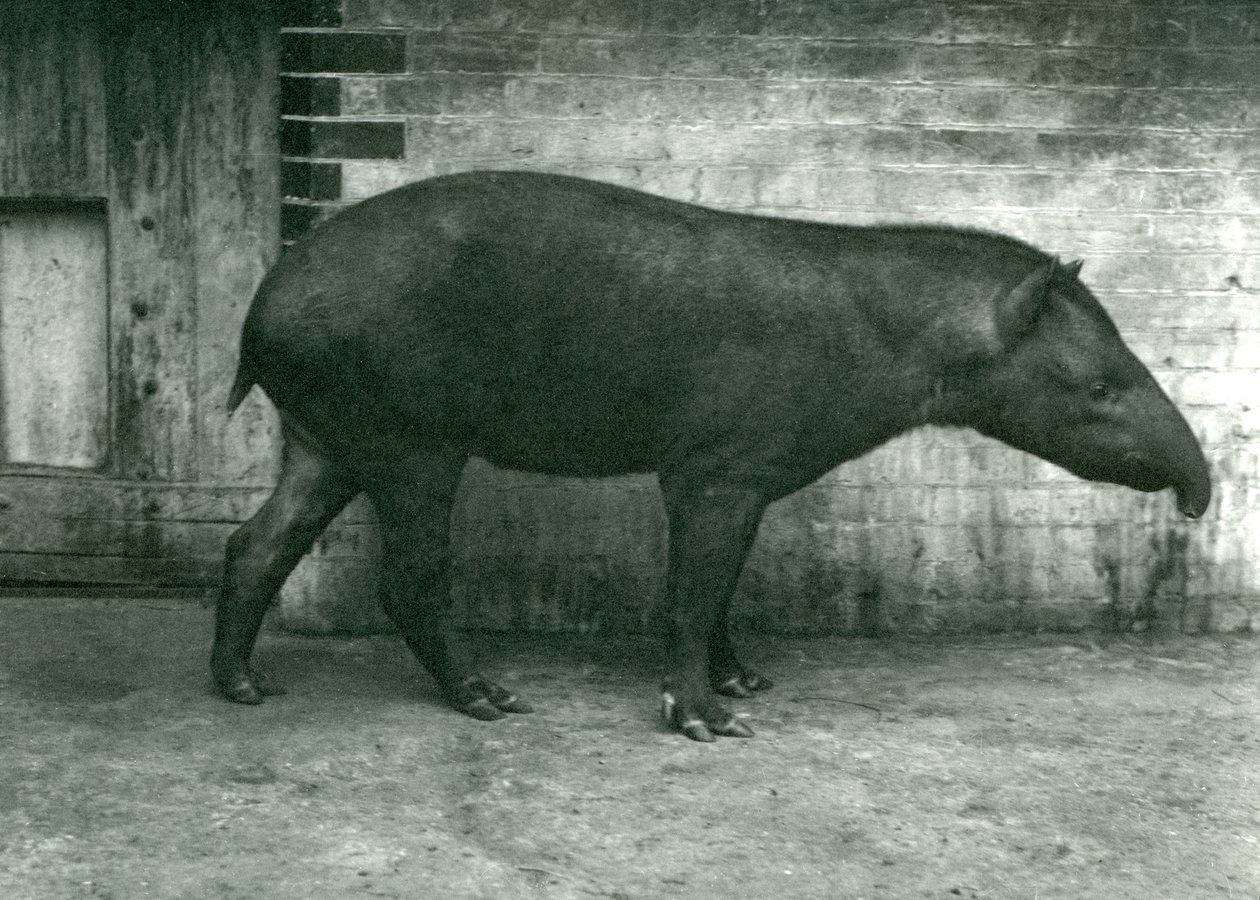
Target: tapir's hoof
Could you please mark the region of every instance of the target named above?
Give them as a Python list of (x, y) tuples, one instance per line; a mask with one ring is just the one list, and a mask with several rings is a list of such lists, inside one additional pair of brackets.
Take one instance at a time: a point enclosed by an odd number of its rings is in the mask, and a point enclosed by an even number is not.
[(754, 692), (765, 690), (773, 687), (773, 683), (768, 677), (746, 670), (742, 670), (723, 679), (717, 680), (713, 687), (716, 692), (725, 696), (739, 698), (747, 698), (752, 696)]
[(262, 704), (264, 696), (282, 695), (286, 692), (284, 688), (256, 670), (247, 669), (235, 676), (219, 682), (220, 688), (225, 697), (235, 702), (250, 705)]
[(505, 713), (530, 713), (534, 711), (531, 705), (493, 682), (480, 676), (473, 676), (463, 681), (456, 690), (453, 705), (462, 712), (474, 718), (484, 721), (492, 721), (503, 717)]
[(506, 714), (493, 705), (485, 698), (479, 698), (462, 706), (459, 711), (473, 718), (483, 721), (492, 721), (503, 718)]
[(534, 709), (531, 704), (514, 695), (510, 695), (500, 700), (490, 699), (499, 709), (509, 713), (526, 714), (533, 713)]
[(746, 725), (715, 701), (707, 698), (698, 702), (688, 702), (667, 689), (662, 693), (662, 714), (668, 728), (680, 731), (690, 739), (701, 742), (714, 742), (718, 736), (749, 738), (754, 736), (754, 732)]

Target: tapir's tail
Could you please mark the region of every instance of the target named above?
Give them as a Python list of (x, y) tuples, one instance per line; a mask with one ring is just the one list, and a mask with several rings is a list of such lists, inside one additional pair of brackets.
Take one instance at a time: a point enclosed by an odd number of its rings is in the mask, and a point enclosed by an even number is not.
[(229, 417), (234, 412), (254, 385), (255, 381), (246, 371), (245, 367), (241, 366), (238, 371), (227, 401), (226, 407)]

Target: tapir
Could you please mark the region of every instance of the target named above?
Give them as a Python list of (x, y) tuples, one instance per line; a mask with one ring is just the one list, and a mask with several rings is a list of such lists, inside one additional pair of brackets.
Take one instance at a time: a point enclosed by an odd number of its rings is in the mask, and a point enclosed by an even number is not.
[(1011, 237), (947, 226), (852, 227), (721, 211), (590, 180), (527, 172), (470, 172), (423, 180), (367, 199), (331, 218), (288, 248), (261, 282), (246, 317), (229, 411), (257, 384), (279, 411), (285, 452), (274, 493), (229, 539), (210, 666), (218, 686), (229, 699), (253, 704), (278, 691), (250, 662), (264, 613), (289, 573), (334, 516), (360, 491), (369, 495), (381, 525), (383, 607), (450, 705), (480, 720), (531, 710), (523, 699), (475, 671), (445, 622), (450, 590), (449, 523), (458, 480), (471, 455), (512, 470), (587, 477), (656, 472), (668, 522), (663, 709), (666, 725), (697, 741), (753, 734), (714, 694), (745, 698), (771, 681), (740, 663), (728, 636), (728, 613), (736, 582), (766, 506), (909, 429), (927, 424), (970, 428), (1087, 478), (1150, 492), (1172, 487), (1180, 512), (1198, 518), (1210, 502), (1209, 466), (1193, 431), (1078, 276), (1081, 269)]

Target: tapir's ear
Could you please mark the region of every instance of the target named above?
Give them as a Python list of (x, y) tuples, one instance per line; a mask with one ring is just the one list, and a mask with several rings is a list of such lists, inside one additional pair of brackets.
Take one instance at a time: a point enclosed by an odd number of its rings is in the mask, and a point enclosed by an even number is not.
[(1033, 326), (1042, 311), (1048, 292), (1049, 285), (1060, 263), (1055, 259), (1034, 269), (1013, 289), (1005, 296), (998, 299), (996, 313), (997, 335), (1003, 347), (1010, 347)]
[(1083, 266), (1083, 260), (1079, 259), (1068, 262), (1063, 268), (1067, 275), (1074, 278), (1078, 276)]

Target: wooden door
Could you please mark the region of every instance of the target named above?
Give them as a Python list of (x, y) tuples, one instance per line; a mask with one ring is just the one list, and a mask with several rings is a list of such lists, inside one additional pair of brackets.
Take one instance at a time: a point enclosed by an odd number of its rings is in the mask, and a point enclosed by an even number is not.
[(202, 4), (191, 0), (20, 0), (7, 6), (0, 34), (0, 585), (146, 584), (192, 586), (214, 581), (226, 533), (262, 500), (274, 469), (274, 422), (255, 398), (229, 423), (223, 407), (234, 372), (239, 326), (253, 288), (278, 251), (277, 30), (269, 3), (238, 0)]

